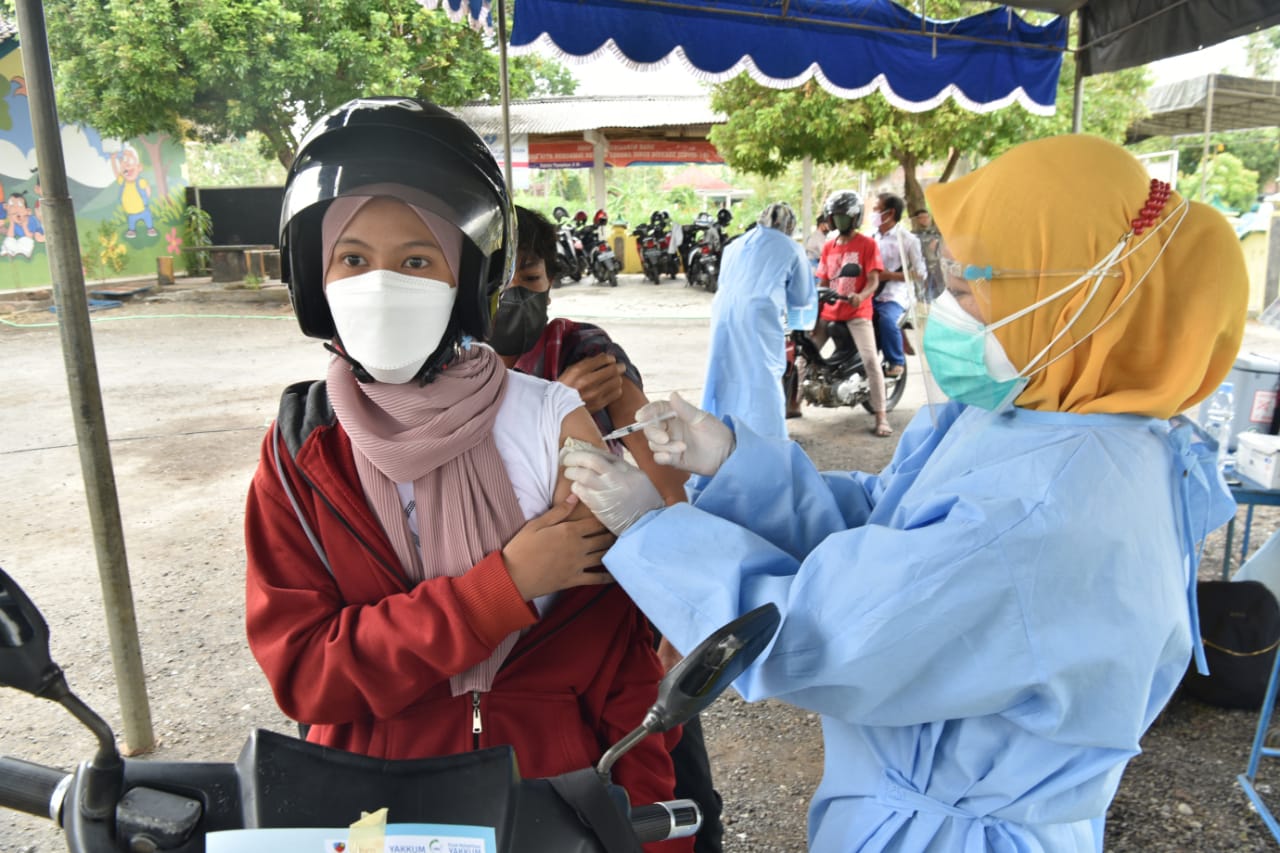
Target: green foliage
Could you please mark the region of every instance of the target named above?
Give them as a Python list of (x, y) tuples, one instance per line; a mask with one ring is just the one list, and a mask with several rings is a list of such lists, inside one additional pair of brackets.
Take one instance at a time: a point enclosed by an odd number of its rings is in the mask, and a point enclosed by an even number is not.
[[(901, 165), (906, 176), (905, 194), (909, 208), (922, 203), (922, 192), (916, 177), (917, 167), (928, 162), (954, 164), (954, 158), (963, 155), (974, 159), (993, 157), (1021, 141), (1070, 131), (1074, 62), (1067, 55), (1060, 74), (1055, 115), (1041, 118), (1016, 105), (985, 114), (969, 112), (949, 101), (927, 112), (914, 113), (894, 108), (879, 93), (857, 100), (844, 100), (831, 95), (811, 81), (798, 88), (783, 91), (765, 88), (744, 75), (713, 88), (713, 106), (730, 117), (726, 124), (711, 129), (711, 140), (733, 168), (771, 177), (781, 175), (789, 164), (810, 157), (818, 164), (847, 165), (879, 175)], [(1084, 131), (1119, 141), (1142, 110), (1148, 79), (1143, 68), (1085, 78)], [(938, 4), (929, 8), (934, 17), (978, 11), (971, 3)]]
[[(451, 106), (476, 97), (498, 96), (498, 61), (485, 37), (414, 0), (46, 0), (44, 6), (62, 119), (87, 123), (105, 135), (127, 137), (164, 130), (178, 139), (217, 142), (259, 131), (261, 153), (286, 165), (293, 156), (297, 126), (359, 95), (418, 95)], [(540, 90), (561, 92), (571, 85), (566, 72), (543, 59), (513, 62), (512, 97)]]
[(211, 215), (207, 211), (193, 205), (188, 205), (183, 209), (181, 230), (183, 247), (181, 259), (185, 270), (188, 275), (202, 274), (210, 268), (210, 258), (207, 250), (192, 248), (198, 246), (207, 246), (211, 243), (213, 227)]
[(245, 137), (221, 142), (190, 141), (185, 146), (187, 176), (191, 185), (200, 187), (225, 186), (270, 186), (283, 185), (287, 171), (278, 160), (262, 155), (264, 140), (262, 134), (251, 130)]
[[(1280, 128), (1261, 128), (1255, 129), (1216, 133), (1210, 135), (1210, 152), (1228, 152), (1239, 158), (1246, 169), (1256, 172), (1261, 182), (1269, 182), (1280, 176)], [(1180, 172), (1195, 170), (1203, 155), (1203, 135), (1176, 138), (1154, 137), (1144, 140), (1133, 147), (1136, 152), (1146, 153), (1177, 149)]]
[(1268, 78), (1280, 72), (1280, 26), (1255, 32), (1249, 35), (1246, 42), (1246, 57), (1252, 74), (1258, 77)]
[(90, 231), (81, 237), (81, 257), (86, 277), (105, 280), (109, 274), (119, 275), (127, 265), (128, 247), (120, 240), (120, 230), (124, 223), (118, 216), (114, 221), (100, 221), (95, 229)]
[(1255, 202), (1258, 186), (1258, 173), (1246, 168), (1239, 158), (1229, 153), (1223, 152), (1209, 158), (1204, 170), (1205, 186), (1203, 199), (1201, 195), (1201, 168), (1189, 175), (1181, 175), (1178, 182), (1178, 191), (1186, 197), (1211, 203), (1239, 212), (1250, 210)]

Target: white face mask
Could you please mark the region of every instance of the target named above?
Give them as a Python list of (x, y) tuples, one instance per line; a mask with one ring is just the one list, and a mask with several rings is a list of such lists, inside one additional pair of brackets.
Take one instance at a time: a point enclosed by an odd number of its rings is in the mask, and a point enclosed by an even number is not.
[(877, 211), (872, 211), (869, 215), (869, 224), (872, 229), (877, 230), (881, 227), (881, 213)]
[(344, 351), (380, 383), (400, 384), (410, 381), (439, 345), (448, 325), (457, 291), (445, 282), (412, 276), (388, 270), (372, 271), (327, 284), (326, 296)]

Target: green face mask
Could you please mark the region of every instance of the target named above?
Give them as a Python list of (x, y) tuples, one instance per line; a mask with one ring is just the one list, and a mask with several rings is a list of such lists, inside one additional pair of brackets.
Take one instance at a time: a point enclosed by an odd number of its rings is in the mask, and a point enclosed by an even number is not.
[(851, 217), (843, 214), (834, 214), (832, 218), (836, 228), (840, 233), (845, 234), (852, 230), (853, 225), (853, 221)]
[(949, 291), (944, 291), (931, 306), (923, 338), (923, 347), (930, 371), (941, 389), (953, 400), (993, 411), (1025, 384), (989, 328), (963, 310)]

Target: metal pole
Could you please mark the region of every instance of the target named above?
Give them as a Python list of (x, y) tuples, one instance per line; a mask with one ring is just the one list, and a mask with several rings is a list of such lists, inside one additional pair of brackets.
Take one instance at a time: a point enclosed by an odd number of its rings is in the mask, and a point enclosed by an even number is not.
[(510, 124), (510, 101), (507, 50), (507, 37), (504, 0), (497, 0), (498, 39), (500, 70), (500, 92), (502, 123), (502, 133), (504, 149), (504, 177), (509, 193), (514, 193), (515, 189), (512, 176), (512, 150)]
[(804, 224), (803, 234), (806, 238), (814, 228), (815, 217), (813, 213), (813, 159), (807, 155), (802, 162), (802, 217)]
[(122, 528), (94, 351), (74, 211), (70, 197), (55, 101), (42, 0), (15, 0), (39, 172), (43, 189), (42, 214), (72, 411), (98, 565), (127, 751), (134, 753), (152, 750), (154, 743)]
[(1072, 133), (1081, 133), (1083, 125), (1084, 56), (1080, 48), (1081, 45), (1086, 43), (1087, 26), (1082, 11), (1078, 9), (1076, 13), (1077, 29), (1077, 47), (1074, 57), (1073, 106)]
[(1079, 60), (1075, 61), (1075, 70), (1073, 90), (1073, 108), (1072, 133), (1081, 133), (1083, 122), (1083, 98), (1084, 78)]
[(1212, 120), (1216, 75), (1210, 73), (1207, 77), (1207, 84), (1204, 135), (1200, 172), (1201, 176), (1198, 200), (1204, 203), (1205, 199), (1207, 173), (1209, 166), (1210, 137), (1212, 126)]

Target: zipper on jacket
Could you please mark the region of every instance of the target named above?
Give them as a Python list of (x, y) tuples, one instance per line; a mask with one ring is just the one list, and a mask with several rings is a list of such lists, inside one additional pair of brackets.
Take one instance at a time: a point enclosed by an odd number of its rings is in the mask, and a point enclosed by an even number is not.
[(473, 749), (480, 749), (480, 736), (483, 730), (480, 706), (480, 691), (472, 690), (472, 721)]

